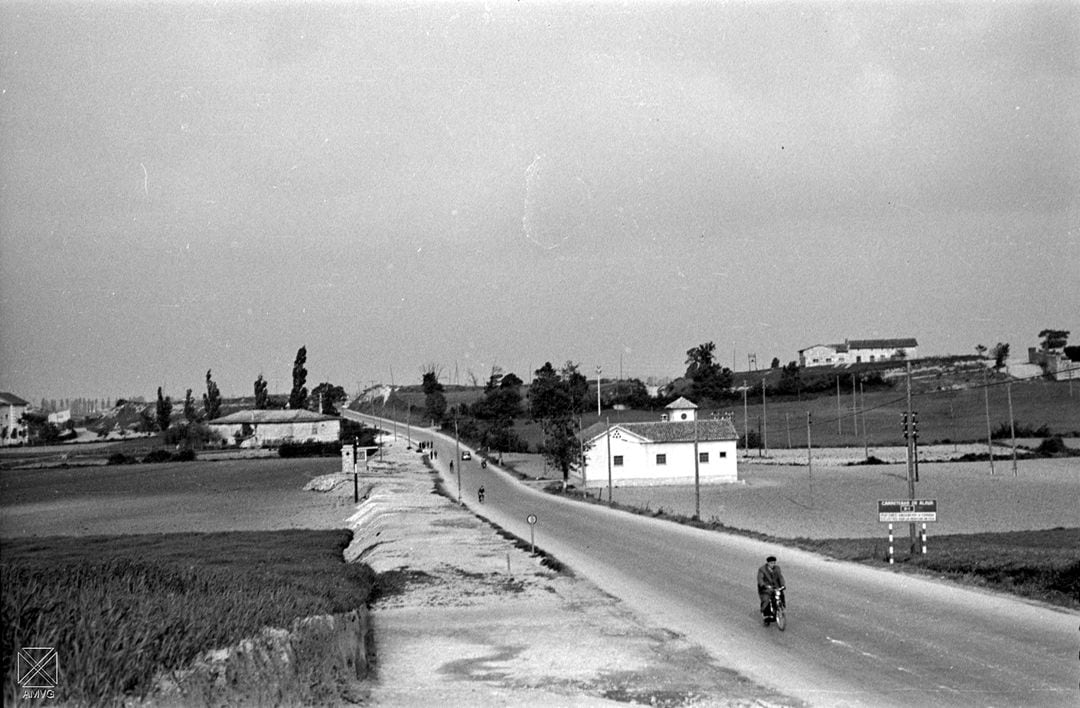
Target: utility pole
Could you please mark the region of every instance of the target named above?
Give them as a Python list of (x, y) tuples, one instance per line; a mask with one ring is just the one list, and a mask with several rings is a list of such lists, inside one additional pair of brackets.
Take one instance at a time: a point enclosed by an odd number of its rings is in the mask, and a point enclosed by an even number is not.
[(608, 499), (609, 507), (612, 503), (612, 457), (610, 431), (610, 420), (609, 416), (606, 420), (606, 452), (608, 472), (608, 491), (609, 489)]
[(851, 379), (852, 379), (852, 400), (853, 426), (853, 435), (857, 445), (857, 439), (859, 430), (858, 425), (858, 410), (856, 392), (856, 377), (853, 372)]
[[(458, 501), (461, 505), (461, 488), (462, 468), (460, 456), (460, 440), (458, 434), (458, 423), (457, 414), (456, 411), (454, 417), (455, 439), (455, 460), (457, 463), (457, 483)], [(451, 462), (451, 467), (454, 467), (454, 461)]]
[[(905, 416), (905, 433), (907, 448), (907, 460), (908, 472), (907, 476), (909, 500), (913, 500), (915, 496), (914, 457), (912, 436), (907, 434), (907, 424), (912, 418), (911, 395), (911, 364), (907, 361), (906, 368), (906, 386), (907, 412)], [(914, 555), (916, 544), (916, 522), (909, 522), (910, 542), (910, 553)]]
[(812, 455), (811, 432), (812, 423), (811, 420), (811, 412), (807, 410), (807, 446), (808, 472), (810, 499), (810, 507), (813, 508), (813, 496), (812, 473)]
[(838, 436), (842, 436), (842, 410), (841, 403), (840, 382), (840, 378), (838, 374), (837, 379), (837, 412)]
[(862, 411), (862, 426), (864, 442), (864, 455), (867, 460), (869, 459), (867, 428), (866, 428), (865, 401), (863, 383), (860, 379), (860, 400)]
[(700, 520), (700, 489), (699, 466), (698, 437), (698, 429), (697, 416), (695, 412), (693, 425), (694, 443), (694, 473), (695, 495), (695, 507), (694, 520)]
[(748, 390), (745, 379), (743, 383), (744, 403), (744, 457), (749, 457), (748, 446), (748, 420), (747, 397)]
[(762, 443), (765, 455), (768, 453), (767, 440), (767, 427), (766, 404), (765, 392), (766, 388), (766, 382), (764, 376), (762, 379), (762, 416), (764, 425)]
[(598, 418), (601, 414), (601, 372), (602, 370), (600, 365), (596, 365), (597, 383), (597, 412)]
[(1011, 437), (1012, 457), (1012, 469), (1014, 477), (1018, 475), (1017, 466), (1016, 439), (1011, 392), (1012, 381), (1009, 381), (1007, 385)]
[(993, 449), (988, 396), (989, 387), (987, 370), (984, 367), (984, 398), (986, 415), (987, 435), (988, 449), (990, 465), (990, 474), (995, 475)]

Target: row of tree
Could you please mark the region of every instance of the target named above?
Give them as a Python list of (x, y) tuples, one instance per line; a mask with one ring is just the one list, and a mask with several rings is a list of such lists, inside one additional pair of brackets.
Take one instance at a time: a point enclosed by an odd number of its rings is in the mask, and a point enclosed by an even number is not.
[[(305, 409), (315, 403), (317, 411), (328, 414), (337, 414), (337, 407), (348, 399), (343, 387), (327, 382), (320, 383), (309, 393), (306, 385), (308, 372), (306, 368), (307, 351), (305, 346), (301, 346), (297, 352), (292, 371), (292, 386), (288, 399), (282, 402), (269, 394), (267, 381), (261, 372), (254, 382), (254, 409), (286, 408), (293, 409)], [(187, 389), (182, 409), (185, 424), (190, 425), (221, 418), (223, 399), (219, 388), (212, 378), (212, 370), (208, 370), (205, 379), (206, 391), (202, 395), (201, 411), (196, 404), (192, 389)], [(173, 403), (171, 397), (164, 395), (160, 386), (157, 391), (157, 398), (153, 423), (157, 430), (164, 433), (171, 426)]]

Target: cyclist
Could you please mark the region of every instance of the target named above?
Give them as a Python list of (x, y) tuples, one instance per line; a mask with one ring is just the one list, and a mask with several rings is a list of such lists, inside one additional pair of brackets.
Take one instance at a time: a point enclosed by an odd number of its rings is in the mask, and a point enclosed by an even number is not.
[(771, 555), (766, 558), (766, 563), (757, 570), (757, 587), (763, 619), (766, 624), (775, 619), (772, 615), (770, 606), (772, 591), (777, 588), (785, 585), (783, 574), (777, 563), (777, 558)]

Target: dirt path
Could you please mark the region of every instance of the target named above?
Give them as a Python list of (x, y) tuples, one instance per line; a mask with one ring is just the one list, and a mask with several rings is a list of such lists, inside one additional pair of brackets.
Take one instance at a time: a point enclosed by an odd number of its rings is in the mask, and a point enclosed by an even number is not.
[(435, 479), (416, 452), (405, 450), (403, 440), (387, 448), (383, 464), (374, 464), (362, 482), (371, 493), (349, 521), (357, 536), (346, 557), (366, 561), (379, 573), (397, 571), (405, 591), (383, 599), (373, 609), (376, 652), (375, 675), (365, 689), (372, 704), (383, 706), (441, 705), (446, 706), (584, 706), (626, 703), (671, 706), (777, 706), (800, 705), (717, 665), (701, 648), (664, 629), (646, 624), (623, 605), (588, 582), (551, 569), (451, 500), (432, 493)]

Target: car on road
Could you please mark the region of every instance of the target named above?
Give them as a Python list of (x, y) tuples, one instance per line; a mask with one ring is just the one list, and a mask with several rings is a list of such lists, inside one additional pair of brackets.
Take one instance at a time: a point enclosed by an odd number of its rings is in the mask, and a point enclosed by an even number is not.
[(462, 451), (461, 454), (461, 459), (464, 461), (471, 460), (471, 453), (467, 451)]

